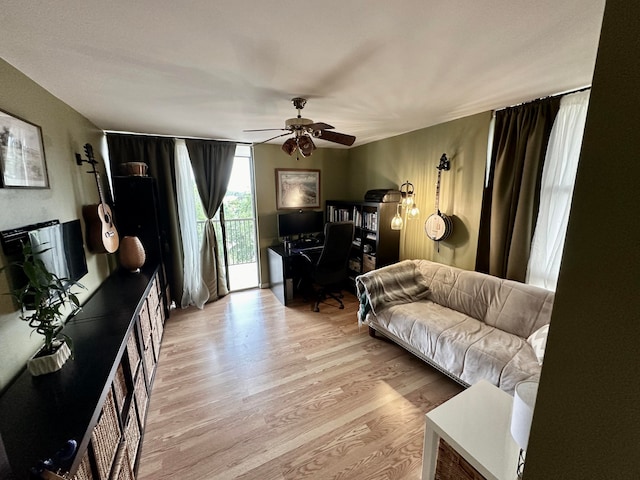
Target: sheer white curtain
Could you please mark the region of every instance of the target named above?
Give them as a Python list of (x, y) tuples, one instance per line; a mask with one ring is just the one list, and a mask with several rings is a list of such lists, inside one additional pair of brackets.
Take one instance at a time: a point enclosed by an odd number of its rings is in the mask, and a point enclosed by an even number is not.
[(200, 256), (200, 242), (197, 232), (196, 215), (194, 195), (194, 184), (192, 179), (191, 166), (186, 145), (184, 139), (178, 139), (175, 144), (176, 152), (176, 186), (179, 221), (184, 253), (184, 266), (183, 273), (184, 279), (181, 305), (183, 309), (192, 304), (201, 310), (209, 298), (209, 292), (205, 282), (203, 281)]
[(527, 270), (526, 283), (532, 284), (555, 291), (558, 277), (570, 210), (572, 197), (585, 123), (589, 98), (589, 90), (564, 96), (561, 100), (560, 108), (553, 125), (547, 149), (541, 182), (540, 205), (537, 221), (535, 228)]

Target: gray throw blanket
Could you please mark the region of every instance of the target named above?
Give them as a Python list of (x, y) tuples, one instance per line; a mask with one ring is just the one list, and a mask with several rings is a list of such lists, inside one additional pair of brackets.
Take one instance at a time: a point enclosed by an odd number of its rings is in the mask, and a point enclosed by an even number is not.
[(416, 272), (416, 263), (408, 259), (367, 273), (359, 276), (355, 280), (357, 293), (360, 304), (358, 315), (359, 325), (363, 322), (370, 310), (376, 315), (376, 311), (392, 305), (424, 299), (428, 293), (428, 287), (423, 283), (419, 281), (421, 277), (419, 272)]

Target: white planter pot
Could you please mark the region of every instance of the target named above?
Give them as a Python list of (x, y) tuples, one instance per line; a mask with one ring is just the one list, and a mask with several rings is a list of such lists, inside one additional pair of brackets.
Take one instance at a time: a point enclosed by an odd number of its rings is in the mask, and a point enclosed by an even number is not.
[(33, 376), (37, 376), (54, 372), (61, 369), (64, 364), (71, 355), (71, 351), (65, 341), (59, 340), (53, 344), (59, 344), (59, 346), (55, 353), (50, 355), (37, 357), (39, 351), (27, 361), (27, 369)]

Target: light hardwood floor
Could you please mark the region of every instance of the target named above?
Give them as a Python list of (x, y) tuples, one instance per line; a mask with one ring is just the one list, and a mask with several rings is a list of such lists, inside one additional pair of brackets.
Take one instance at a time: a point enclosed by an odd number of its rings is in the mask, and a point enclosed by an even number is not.
[(419, 479), (421, 472), (425, 413), (462, 390), (460, 386), (394, 344), (368, 335), (367, 327), (359, 328), (356, 320), (357, 300), (353, 295), (345, 294), (345, 310), (340, 310), (333, 304), (320, 304), (321, 313), (312, 312), (309, 305), (300, 301), (288, 308), (283, 307), (267, 288), (231, 294), (201, 310), (191, 309), (174, 311), (167, 322), (149, 408), (138, 476), (140, 480), (178, 480), (249, 479), (272, 480), (310, 479), (389, 480)]

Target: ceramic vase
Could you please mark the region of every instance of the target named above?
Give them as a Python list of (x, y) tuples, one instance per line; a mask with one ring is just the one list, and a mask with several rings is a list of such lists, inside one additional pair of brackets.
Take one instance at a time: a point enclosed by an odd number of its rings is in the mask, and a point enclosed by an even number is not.
[(138, 273), (145, 262), (146, 258), (144, 247), (137, 236), (125, 236), (120, 240), (119, 253), (120, 264), (123, 268), (131, 272)]

